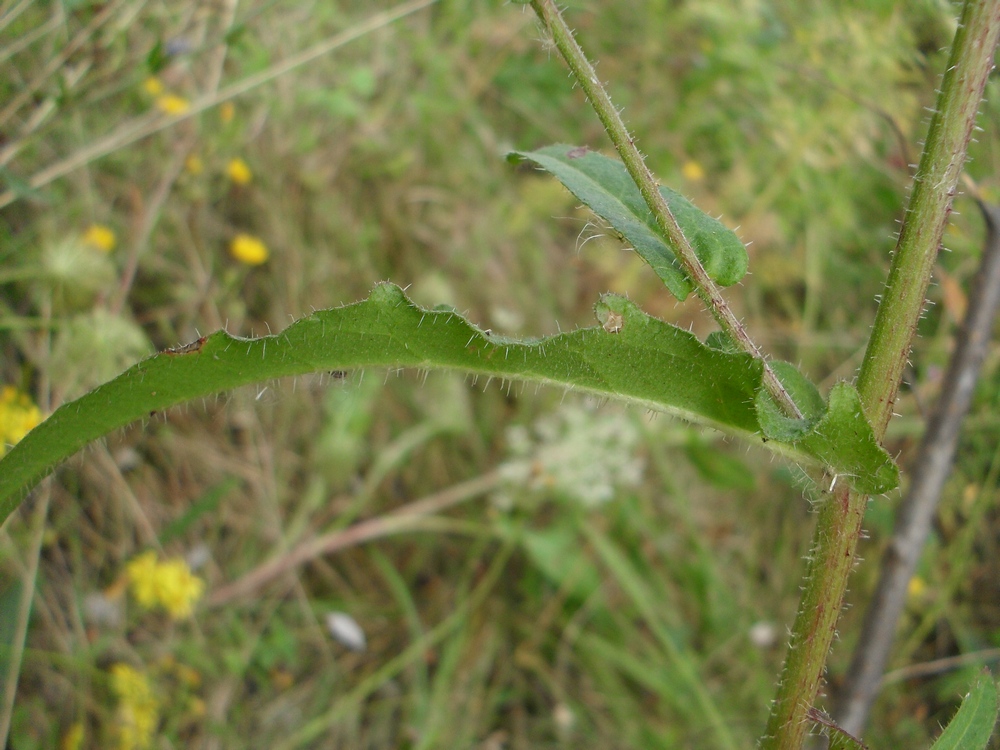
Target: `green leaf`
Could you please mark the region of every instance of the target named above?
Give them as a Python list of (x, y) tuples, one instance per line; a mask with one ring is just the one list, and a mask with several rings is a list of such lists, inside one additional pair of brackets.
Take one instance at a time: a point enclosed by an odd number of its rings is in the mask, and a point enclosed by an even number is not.
[(825, 404), (816, 387), (793, 366), (788, 363), (778, 361), (771, 363), (773, 370), (804, 416), (800, 419), (788, 417), (766, 390), (762, 389), (758, 392), (755, 403), (759, 419), (766, 438), (784, 441), (797, 440), (807, 435), (810, 431), (823, 416), (825, 411)]
[(996, 683), (988, 672), (983, 672), (970, 692), (964, 699), (957, 713), (941, 735), (932, 746), (930, 750), (981, 750), (986, 747), (992, 735), (998, 712), (998, 697)]
[(879, 453), (885, 454), (880, 446), (864, 413), (859, 394), (853, 386), (845, 382), (840, 382), (834, 386), (829, 395), (826, 413), (810, 432), (793, 443), (797, 449), (818, 458), (860, 491), (869, 494), (885, 493), (899, 485), (899, 469), (886, 454), (884, 463), (871, 460)]
[(735, 343), (727, 334), (722, 331), (714, 331), (707, 336), (704, 343), (711, 348), (731, 353), (735, 353), (741, 351)]
[[(585, 148), (558, 144), (530, 152), (516, 151), (508, 155), (509, 159), (525, 159), (533, 162), (552, 174), (580, 200), (615, 229), (655, 271), (671, 293), (680, 300), (686, 299), (693, 287), (638, 189), (622, 163)], [(670, 209), (708, 274), (720, 285), (728, 286), (739, 282), (747, 273), (748, 257), (745, 247), (735, 233), (704, 213), (682, 195), (661, 185), (660, 190)]]
[(534, 340), (516, 341), (481, 330), (451, 310), (425, 310), (414, 305), (396, 285), (378, 284), (367, 300), (305, 317), (277, 335), (249, 339), (218, 332), (188, 345), (151, 356), (82, 397), (59, 408), (0, 459), (0, 522), (12, 511), (20, 497), (56, 465), (96, 438), (179, 403), (251, 383), (307, 373), (370, 367), (403, 367), (449, 369), (492, 377), (546, 383), (610, 397), (679, 416), (763, 443), (769, 448), (802, 463), (832, 467), (865, 493), (887, 492), (898, 483), (898, 470), (879, 445), (861, 411), (856, 390), (844, 383), (834, 387), (830, 407), (812, 429), (795, 441), (766, 440), (754, 403), (761, 386), (761, 363), (748, 355), (711, 349), (690, 333), (647, 315), (622, 296), (604, 295), (595, 310), (602, 325)]
[(826, 713), (815, 708), (810, 708), (807, 713), (808, 718), (823, 729), (829, 740), (828, 750), (868, 750), (867, 746), (861, 740), (842, 729)]

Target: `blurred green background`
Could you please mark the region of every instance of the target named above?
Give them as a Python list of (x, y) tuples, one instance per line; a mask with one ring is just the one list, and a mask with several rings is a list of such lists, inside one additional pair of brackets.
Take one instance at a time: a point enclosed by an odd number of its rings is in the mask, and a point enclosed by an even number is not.
[[(8, 745), (15, 750), (58, 747), (601, 748), (749, 747), (762, 729), (798, 592), (813, 519), (801, 475), (767, 455), (680, 422), (570, 395), (431, 372), (332, 373), (261, 385), (158, 415), (82, 452), (0, 534), (0, 637), (12, 644), (22, 580), (38, 577)], [(0, 5), (0, 305), (3, 382), (28, 393), (44, 413), (116, 374), (140, 357), (223, 327), (240, 336), (277, 332), (299, 315), (363, 298), (376, 280), (392, 279), (422, 305), (448, 304), (503, 335), (534, 336), (593, 324), (592, 306), (603, 291), (626, 293), (649, 312), (705, 336), (714, 327), (695, 299), (681, 304), (550, 177), (503, 161), (505, 151), (565, 142), (609, 150), (601, 127), (524, 6), (502, 2), (440, 0), (283, 73), (281, 63), (394, 7), (384, 2), (189, 2), (8, 0)], [(786, 0), (648, 0), (629, 3), (571, 3), (566, 12), (659, 178), (735, 228), (750, 247), (751, 276), (726, 294), (766, 352), (796, 363), (825, 390), (858, 368), (957, 11), (945, 0), (809, 2)], [(997, 492), (1000, 434), (1000, 356), (993, 346), (902, 628), (892, 668), (1000, 647)], [(973, 203), (960, 197), (887, 446), (905, 468), (935, 398), (984, 233)], [(923, 747), (952, 713), (976, 666), (890, 683), (877, 705), (868, 739), (873, 747)], [(207, 585), (191, 619), (140, 606), (126, 568), (144, 549), (184, 561)], [(828, 674), (833, 691), (844, 673), (898, 496), (873, 500), (858, 569)], [(325, 535), (364, 520), (372, 538), (293, 566), (230, 597), (225, 586)], [(991, 79), (969, 173), (995, 199), (1000, 96)], [(366, 647), (330, 632), (332, 612), (362, 628)], [(386, 514), (427, 499), (445, 510), (392, 521)], [(270, 77), (229, 99), (229, 86)], [(119, 664), (131, 667), (131, 688), (114, 676)]]

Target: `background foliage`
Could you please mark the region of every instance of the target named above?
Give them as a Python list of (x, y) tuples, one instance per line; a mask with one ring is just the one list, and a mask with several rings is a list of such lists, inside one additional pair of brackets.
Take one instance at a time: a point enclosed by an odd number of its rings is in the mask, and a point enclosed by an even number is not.
[[(811, 516), (794, 471), (758, 453), (674, 421), (558, 393), (434, 374), (370, 372), (297, 379), (170, 411), (82, 453), (48, 484), (49, 507), (38, 556), (37, 589), (10, 736), (13, 748), (143, 743), (114, 729), (155, 711), (156, 746), (591, 747), (747, 746), (762, 726), (798, 589)], [(400, 283), (421, 305), (449, 304), (498, 334), (541, 335), (593, 323), (592, 305), (609, 289), (704, 337), (711, 325), (693, 300), (677, 305), (641, 261), (624, 252), (554, 179), (504, 163), (502, 152), (565, 141), (606, 149), (603, 132), (521, 8), (498, 2), (441, 2), (260, 87), (31, 191), (27, 179), (142, 118), (157, 118), (368, 18), (373, 3), (225, 3), (214, 13), (188, 3), (36, 2), (3, 5), (0, 178), (18, 197), (0, 215), (2, 377), (48, 411), (142, 357), (224, 327), (237, 336), (280, 330), (295, 316), (362, 298), (380, 278)], [(952, 8), (945, 2), (805, 4), (774, 0), (574, 4), (568, 16), (626, 114), (655, 173), (750, 241), (750, 280), (727, 293), (760, 343), (826, 386), (853, 375), (862, 353), (915, 155), (953, 28)], [(992, 352), (898, 648), (897, 666), (1000, 647), (996, 529), (1000, 369)], [(972, 206), (960, 202), (912, 363), (911, 386), (897, 404), (888, 445), (905, 468), (941, 373), (982, 232)], [(327, 555), (225, 603), (212, 591), (317, 536), (480, 477), (492, 490), (443, 516), (414, 520), (406, 532)], [(890, 685), (868, 738), (873, 746), (926, 745), (971, 679), (969, 668)], [(145, 608), (128, 586), (128, 565), (147, 549), (184, 558), (208, 587), (191, 620)], [(16, 610), (19, 577), (34, 564), (30, 511), (10, 521), (0, 541), (4, 613)], [(992, 192), (999, 111), (992, 81), (970, 173)], [(864, 558), (875, 560), (892, 523), (893, 496), (872, 503)], [(332, 638), (326, 625), (330, 612), (348, 613), (364, 630), (368, 649), (354, 652)], [(845, 616), (830, 675), (833, 689), (850, 653), (859, 607)], [(874, 570), (861, 566), (851, 589), (860, 603), (874, 581)]]

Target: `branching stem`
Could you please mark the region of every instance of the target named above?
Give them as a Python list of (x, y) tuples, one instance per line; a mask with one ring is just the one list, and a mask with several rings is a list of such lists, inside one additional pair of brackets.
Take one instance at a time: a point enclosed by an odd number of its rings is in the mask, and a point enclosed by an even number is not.
[[(966, 0), (960, 20), (903, 225), (857, 384), (862, 403), (879, 441), (884, 437), (902, 372), (909, 353), (932, 270), (964, 164), (978, 108), (993, 62), (1000, 26), (1000, 0)], [(766, 750), (800, 750), (809, 726), (807, 712), (816, 700), (854, 559), (868, 497), (843, 485), (822, 505), (817, 522), (803, 595), (795, 621), (777, 695), (761, 745)]]
[(683, 268), (721, 328), (740, 349), (763, 362), (763, 384), (771, 396), (790, 417), (801, 418), (802, 414), (741, 322), (732, 311), (715, 282), (707, 273), (669, 208), (644, 160), (606, 90), (553, 0), (531, 0), (531, 4), (592, 105), (628, 171), (653, 214), (659, 228), (663, 231)]

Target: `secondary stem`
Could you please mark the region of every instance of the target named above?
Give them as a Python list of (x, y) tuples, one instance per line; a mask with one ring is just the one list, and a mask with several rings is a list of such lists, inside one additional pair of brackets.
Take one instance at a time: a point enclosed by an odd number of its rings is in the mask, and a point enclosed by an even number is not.
[(645, 163), (617, 110), (582, 49), (577, 42), (553, 0), (531, 0), (531, 5), (546, 28), (596, 112), (606, 131), (659, 226), (667, 238), (680, 263), (721, 328), (740, 349), (763, 362), (763, 385), (774, 400), (790, 416), (801, 418), (802, 414), (740, 321), (731, 310), (717, 285), (705, 270), (668, 206), (655, 179)]
[[(1000, 0), (966, 0), (912, 192), (909, 205), (858, 381), (863, 406), (879, 440), (883, 438), (922, 307), (933, 266), (948, 218), (987, 77), (991, 71), (1000, 27)], [(806, 713), (816, 699), (854, 559), (868, 497), (842, 486), (823, 504), (818, 518), (803, 596), (794, 625), (782, 677), (761, 746), (767, 750), (799, 750), (808, 728)]]

